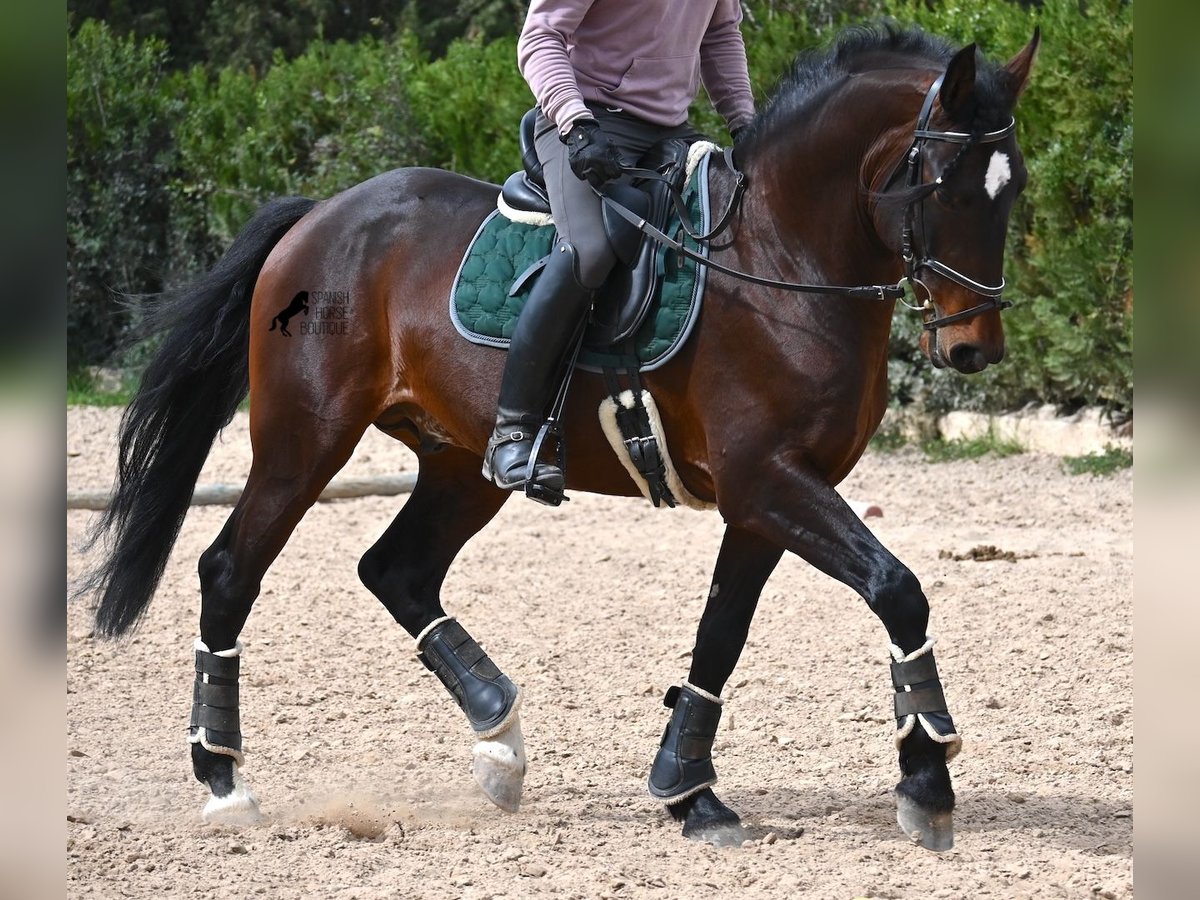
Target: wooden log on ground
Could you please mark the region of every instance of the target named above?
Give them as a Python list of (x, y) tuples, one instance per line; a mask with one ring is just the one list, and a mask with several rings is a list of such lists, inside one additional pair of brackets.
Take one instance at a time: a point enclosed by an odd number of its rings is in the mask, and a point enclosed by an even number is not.
[[(391, 496), (411, 492), (416, 482), (416, 473), (403, 473), (394, 475), (334, 479), (319, 496), (319, 502), (368, 496)], [(238, 484), (197, 484), (191, 500), (191, 506), (220, 505), (235, 505), (244, 487)], [(67, 509), (103, 510), (108, 507), (111, 497), (107, 491), (67, 491)]]
[[(368, 496), (392, 496), (411, 492), (418, 478), (414, 472), (394, 475), (363, 477), (351, 477), (334, 479), (318, 497), (319, 502)], [(235, 505), (243, 490), (243, 486), (221, 483), (196, 485), (190, 505), (195, 506), (218, 505)], [(67, 491), (67, 508), (103, 511), (109, 506), (110, 494), (102, 491)], [(875, 517), (883, 515), (880, 506), (868, 502), (849, 499), (848, 503), (861, 518)]]

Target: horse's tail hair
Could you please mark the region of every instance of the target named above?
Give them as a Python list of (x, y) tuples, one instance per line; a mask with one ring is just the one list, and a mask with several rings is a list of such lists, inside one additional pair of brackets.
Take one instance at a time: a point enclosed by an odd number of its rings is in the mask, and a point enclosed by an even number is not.
[(257, 278), (271, 250), (316, 202), (303, 197), (276, 198), (258, 210), (213, 269), (188, 286), (146, 299), (144, 337), (160, 336), (161, 343), (145, 370), (137, 392), (121, 418), (116, 486), (110, 504), (86, 543), (86, 550), (103, 538), (106, 558), (83, 578), (74, 593), (78, 596), (100, 594), (95, 620), (99, 632), (107, 637), (122, 635), (139, 621), (155, 592), (189, 506), (193, 489), (215, 438), (231, 419), (248, 392), (249, 307)]

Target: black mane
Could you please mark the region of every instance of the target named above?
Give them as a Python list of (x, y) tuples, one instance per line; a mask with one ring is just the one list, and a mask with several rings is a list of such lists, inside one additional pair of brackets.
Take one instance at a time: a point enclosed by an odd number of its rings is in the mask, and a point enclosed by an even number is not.
[[(905, 28), (892, 21), (852, 26), (841, 31), (829, 47), (805, 51), (798, 55), (790, 70), (782, 76), (764, 107), (751, 126), (750, 136), (759, 135), (802, 116), (810, 106), (822, 100), (850, 74), (890, 68), (944, 68), (959, 49), (944, 39), (914, 27)], [(977, 54), (977, 102), (975, 122), (958, 124), (965, 129), (984, 131), (1004, 126), (1015, 100), (1000, 67)]]

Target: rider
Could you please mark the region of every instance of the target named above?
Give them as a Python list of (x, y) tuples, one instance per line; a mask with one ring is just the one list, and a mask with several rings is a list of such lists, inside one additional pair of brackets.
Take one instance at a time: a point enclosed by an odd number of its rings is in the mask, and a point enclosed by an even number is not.
[[(534, 135), (559, 240), (525, 304), (512, 337), (499, 396), (495, 428), (484, 456), (483, 475), (503, 489), (523, 487), (535, 436), (545, 418), (555, 377), (589, 313), (592, 299), (616, 261), (603, 229), (600, 200), (594, 189), (621, 176), (621, 163), (635, 163), (645, 150), (662, 139), (696, 135), (687, 122), (688, 109), (701, 83), (735, 139), (755, 114), (740, 26), (740, 0), (532, 0), (518, 44), (518, 64), (539, 105)], [(552, 495), (563, 492), (564, 474), (556, 465), (536, 462), (532, 480)]]

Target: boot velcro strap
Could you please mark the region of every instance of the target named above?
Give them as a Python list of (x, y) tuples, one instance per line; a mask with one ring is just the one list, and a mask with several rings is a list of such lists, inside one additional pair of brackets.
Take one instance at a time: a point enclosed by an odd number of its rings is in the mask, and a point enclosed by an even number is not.
[(240, 657), (223, 657), (201, 650), (196, 650), (196, 672), (200, 675), (206, 675), (235, 681), (239, 678), (240, 664)]
[(238, 680), (240, 667), (240, 657), (224, 657), (197, 648), (196, 653), (196, 674), (190, 725), (192, 729), (203, 728), (210, 733), (221, 732), (220, 744), (239, 751), (241, 745)]
[(689, 734), (685, 731), (679, 742), (679, 756), (684, 759), (704, 759), (711, 756), (713, 742), (715, 737), (715, 733), (700, 735)]
[[(684, 759), (703, 759), (709, 757), (721, 716), (721, 706), (689, 690), (686, 695), (686, 708), (678, 725), (679, 731), (678, 755)], [(676, 708), (683, 690), (680, 686), (672, 686), (664, 699), (664, 704), (672, 708)], [(661, 743), (665, 744), (669, 736), (669, 725)]]
[(237, 708), (229, 709), (196, 704), (193, 708), (191, 727), (202, 727), (240, 735), (240, 723), (239, 712)]
[[(436, 630), (447, 648), (460, 663), (474, 674), (489, 680), (497, 678), (501, 673), (482, 648), (465, 630), (456, 620), (450, 619)], [(456, 681), (444, 662), (440, 657), (440, 648), (436, 643), (426, 640), (426, 647), (418, 654), (424, 665), (436, 674), (445, 684), (447, 678)]]
[(936, 684), (907, 692), (903, 691), (895, 693), (895, 716), (900, 719), (913, 714), (923, 713), (946, 712), (947, 707), (941, 684)]
[(237, 709), (239, 704), (239, 685), (229, 685), (197, 681), (194, 686), (194, 693), (193, 700), (194, 704), (227, 709)]
[(904, 687), (916, 685), (928, 681), (935, 681), (939, 678), (935, 661), (932, 653), (926, 653), (916, 658), (903, 662), (892, 661), (891, 666), (892, 683), (897, 691), (901, 691)]

